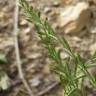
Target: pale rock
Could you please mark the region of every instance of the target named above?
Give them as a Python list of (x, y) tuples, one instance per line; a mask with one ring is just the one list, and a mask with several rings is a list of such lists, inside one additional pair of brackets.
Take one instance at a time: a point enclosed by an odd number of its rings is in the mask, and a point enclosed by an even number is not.
[(91, 26), (93, 27), (90, 27), (89, 31), (90, 29), (90, 33), (94, 33), (92, 34), (96, 33), (96, 26)]
[(82, 30), (83, 27), (87, 26), (88, 22), (89, 24), (90, 18), (90, 11), (88, 3), (84, 2), (80, 2), (75, 5), (66, 6), (66, 7), (63, 11), (63, 13), (61, 10), (59, 17), (59, 26), (62, 28), (64, 28), (65, 33), (76, 33)]
[(80, 38), (76, 36), (72, 37), (73, 40), (77, 42), (81, 42), (81, 38)]
[(29, 27), (25, 29), (24, 28), (24, 33), (27, 34), (31, 31), (31, 28)]
[(21, 26), (23, 26), (27, 24), (28, 24), (27, 20), (23, 19), (20, 23)]
[(92, 46), (91, 45), (89, 49), (92, 55), (96, 52), (96, 44), (95, 42)]
[(63, 52), (62, 51), (60, 55), (62, 60), (63, 59), (69, 58), (69, 55), (67, 53)]
[(29, 52), (28, 59), (34, 59), (38, 58), (42, 56), (42, 54), (38, 52), (37, 53), (35, 52), (34, 52), (30, 54)]
[(34, 77), (33, 79), (28, 82), (30, 82), (32, 87), (38, 87), (41, 83), (40, 77)]
[(0, 74), (1, 75), (0, 78), (0, 89), (5, 90), (7, 90), (11, 85), (10, 79), (9, 78), (6, 73), (2, 71)]
[(0, 19), (1, 19), (5, 16), (4, 13), (5, 12), (0, 12)]
[(54, 0), (53, 6), (56, 7), (58, 7), (60, 4), (60, 0)]
[(45, 15), (46, 14), (50, 12), (51, 12), (51, 8), (49, 7), (45, 7), (44, 10)]

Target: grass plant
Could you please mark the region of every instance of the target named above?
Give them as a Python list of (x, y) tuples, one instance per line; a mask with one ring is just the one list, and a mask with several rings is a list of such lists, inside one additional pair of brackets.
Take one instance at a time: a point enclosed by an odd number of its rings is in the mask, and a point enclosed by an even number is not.
[[(40, 12), (39, 12), (35, 10), (30, 6), (29, 5), (26, 0), (20, 0), (20, 3), (26, 14), (27, 18), (30, 22), (34, 23), (35, 27), (36, 27), (37, 33), (41, 40), (44, 46), (48, 51), (50, 55), (55, 62), (57, 64), (53, 65), (53, 71), (57, 74), (60, 79), (60, 82), (64, 90), (64, 96), (86, 96), (86, 92), (84, 88), (84, 79), (87, 77), (90, 81), (90, 82), (95, 89), (96, 87), (96, 80), (93, 74), (88, 71), (88, 69), (92, 67), (96, 67), (96, 63), (92, 63), (85, 60), (81, 57), (79, 53), (74, 52), (70, 47), (68, 43), (65, 39), (64, 37), (56, 35), (56, 34), (49, 23), (47, 19), (46, 20), (42, 20), (40, 17)], [(58, 43), (62, 45), (65, 51), (69, 56), (70, 57), (66, 60), (62, 60), (61, 58), (60, 51), (59, 51), (55, 48), (54, 43)], [(96, 59), (96, 55), (94, 55), (89, 61)], [(70, 60), (72, 61), (74, 62), (70, 62)], [(72, 66), (73, 63), (73, 68)]]

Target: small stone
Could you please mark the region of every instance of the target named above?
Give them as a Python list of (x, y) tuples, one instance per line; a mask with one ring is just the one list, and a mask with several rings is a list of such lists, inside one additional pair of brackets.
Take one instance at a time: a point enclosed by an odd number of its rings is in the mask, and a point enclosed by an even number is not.
[(36, 53), (34, 52), (28, 55), (28, 59), (35, 59), (41, 57), (43, 55), (40, 53)]
[(4, 16), (4, 12), (0, 12), (0, 18), (1, 20)]
[(27, 24), (28, 23), (26, 19), (25, 21), (24, 18), (20, 23), (21, 26), (23, 26)]
[(69, 55), (64, 52), (60, 52), (62, 53), (60, 54), (62, 59), (65, 59), (69, 57)]
[(27, 34), (31, 31), (31, 28), (29, 27), (25, 29), (24, 28), (24, 33)]
[(53, 5), (54, 7), (58, 7), (60, 5), (60, 1), (58, 0), (59, 1), (54, 1)]
[(59, 25), (61, 28), (64, 28), (65, 33), (75, 33), (80, 32), (86, 25), (87, 27), (88, 22), (89, 24), (90, 18), (90, 11), (88, 3), (84, 2), (81, 2), (77, 3), (77, 4), (73, 6), (74, 5), (69, 6), (65, 6), (67, 7), (62, 11), (64, 12), (61, 11), (59, 18), (59, 22), (60, 20)]
[(41, 81), (39, 77), (34, 77), (33, 79), (28, 82), (30, 82), (32, 87), (38, 87), (40, 85)]
[(1, 72), (0, 76), (1, 74), (0, 79), (0, 89), (5, 90), (7, 90), (10, 86), (11, 85), (10, 80), (6, 73), (5, 72)]
[(51, 8), (49, 7), (45, 7), (44, 9), (44, 13), (47, 14), (50, 12), (51, 12)]
[(72, 39), (77, 42), (80, 42), (81, 40), (82, 39), (76, 36), (75, 35)]
[(96, 52), (96, 44), (95, 42), (92, 46), (91, 45), (89, 49), (92, 55)]
[(96, 27), (93, 27), (93, 25), (90, 29), (90, 33), (94, 33), (92, 34), (96, 33)]

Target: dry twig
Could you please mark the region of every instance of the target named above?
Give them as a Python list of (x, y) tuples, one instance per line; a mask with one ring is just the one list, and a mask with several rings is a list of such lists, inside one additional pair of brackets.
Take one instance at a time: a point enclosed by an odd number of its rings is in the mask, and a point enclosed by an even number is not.
[(36, 96), (42, 96), (47, 93), (58, 85), (59, 85), (60, 82), (56, 82), (58, 81), (55, 82), (51, 85), (46, 88), (37, 94)]
[[(58, 81), (56, 81), (50, 85), (43, 90), (42, 90), (35, 95), (33, 96), (43, 96), (44, 95), (53, 89), (61, 83)], [(19, 80), (13, 84), (12, 87), (13, 88), (17, 86), (22, 84), (21, 80)]]
[(18, 30), (19, 32), (18, 28), (18, 24), (19, 10), (19, 0), (16, 0), (16, 3), (14, 13), (14, 34), (15, 46), (16, 58), (18, 70), (20, 78), (22, 81), (30, 96), (34, 96), (31, 89), (28, 84), (25, 78), (24, 77), (22, 68), (21, 63), (20, 55), (19, 52), (20, 54), (19, 50), (18, 39)]

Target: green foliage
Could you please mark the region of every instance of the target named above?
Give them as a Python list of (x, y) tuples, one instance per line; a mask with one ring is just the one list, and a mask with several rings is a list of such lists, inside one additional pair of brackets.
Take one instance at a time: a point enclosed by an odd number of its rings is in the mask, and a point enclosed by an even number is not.
[(0, 91), (3, 90), (4, 91), (9, 89), (11, 85), (10, 80), (7, 74), (5, 74), (7, 73), (3, 71), (5, 70), (0, 70)]
[[(88, 68), (93, 67), (95, 67), (96, 65), (96, 63), (92, 64), (86, 61), (77, 53), (72, 51), (72, 50), (67, 42), (64, 37), (58, 36), (57, 36), (52, 28), (48, 22), (48, 20), (42, 21), (44, 20), (40, 19), (40, 15), (39, 12), (33, 10), (33, 8), (29, 6), (29, 4), (25, 1), (27, 0), (20, 0), (20, 3), (24, 10), (25, 10), (26, 14), (29, 19), (29, 21), (33, 22), (34, 23), (37, 30), (37, 33), (41, 40), (44, 45), (44, 46), (48, 51), (52, 58), (56, 63), (53, 67), (54, 72), (59, 76), (61, 84), (64, 89), (64, 96), (86, 96), (85, 92), (84, 91), (83, 81), (85, 77), (89, 78), (90, 81), (94, 88), (95, 86), (96, 88), (96, 81), (94, 77), (88, 70)], [(69, 56), (69, 59), (67, 60), (62, 60), (60, 54), (60, 53), (54, 46), (54, 44), (55, 42), (61, 44), (62, 44), (63, 47), (65, 51)], [(75, 63), (70, 62), (68, 61), (72, 61)], [(95, 55), (94, 56), (95, 58)]]
[(6, 56), (5, 55), (1, 53), (0, 56), (0, 64), (6, 64), (7, 62)]
[(7, 90), (10, 86), (10, 82), (9, 78), (4, 69), (6, 69), (6, 65), (8, 62), (5, 54), (1, 53), (0, 54), (0, 91), (3, 90)]

